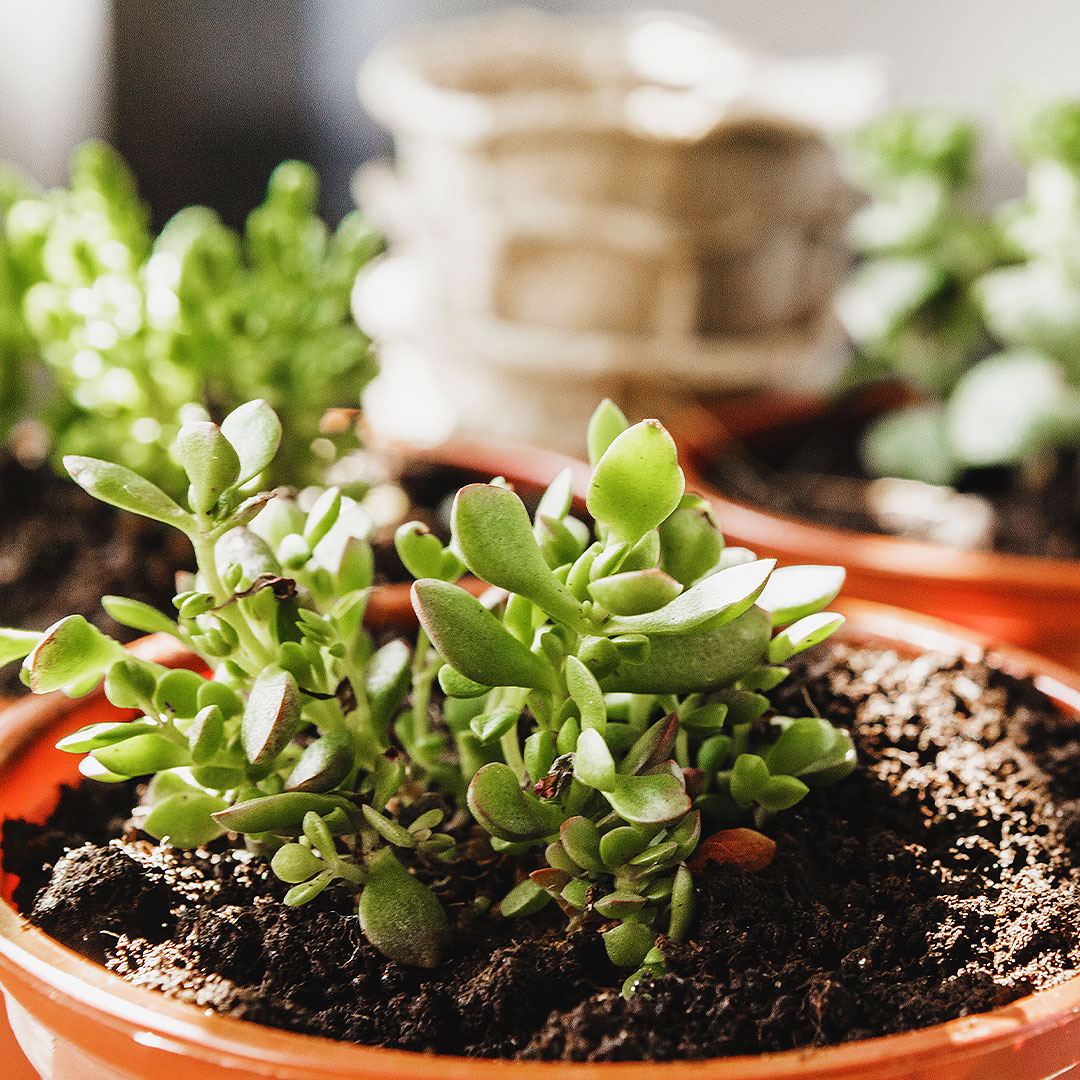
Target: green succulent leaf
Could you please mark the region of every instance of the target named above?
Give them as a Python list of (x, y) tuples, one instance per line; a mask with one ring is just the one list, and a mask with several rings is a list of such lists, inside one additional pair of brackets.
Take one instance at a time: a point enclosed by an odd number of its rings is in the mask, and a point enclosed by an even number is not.
[(540, 911), (551, 899), (550, 894), (530, 879), (526, 878), (515, 886), (500, 903), (499, 908), (502, 915), (506, 917), (528, 917)]
[(655, 944), (656, 931), (644, 923), (624, 922), (602, 934), (609, 959), (615, 966), (626, 968), (636, 968), (641, 965), (645, 957)]
[(306, 845), (298, 843), (288, 843), (283, 845), (274, 854), (271, 861), (271, 868), (279, 879), (290, 884), (297, 884), (307, 881), (323, 870), (324, 864)]
[(615, 869), (628, 863), (630, 859), (646, 849), (650, 838), (649, 833), (631, 826), (618, 826), (600, 836), (599, 851), (603, 864), (610, 869)]
[(388, 844), (405, 849), (411, 849), (417, 846), (418, 840), (410, 831), (394, 821), (381, 814), (372, 807), (365, 804), (361, 808), (364, 819)]
[(756, 800), (769, 782), (770, 776), (766, 763), (759, 755), (743, 753), (736, 758), (731, 777), (731, 795), (737, 802), (745, 806)]
[(343, 733), (328, 733), (306, 745), (285, 783), (285, 790), (290, 791), (327, 792), (338, 786), (350, 774), (354, 761), (354, 750), (350, 739)]
[(686, 939), (692, 923), (695, 905), (695, 896), (692, 876), (686, 865), (682, 864), (678, 868), (675, 875), (671, 896), (671, 907), (668, 937), (675, 942), (680, 942)]
[(678, 507), (659, 527), (661, 550), (661, 569), (687, 588), (715, 567), (724, 550), (724, 538), (716, 524), (712, 509), (704, 499), (694, 494), (685, 494)]
[(191, 764), (191, 757), (188, 749), (159, 734), (146, 733), (97, 749), (93, 753), (98, 763), (114, 774), (132, 777), (146, 775), (160, 771)]
[(448, 949), (451, 934), (445, 913), (432, 892), (405, 869), (388, 849), (381, 849), (372, 854), (368, 862), (369, 877), (360, 896), (359, 913), (361, 927), (368, 940), (385, 955), (405, 965), (427, 968), (436, 967)]
[[(544, 518), (561, 522), (569, 512), (572, 503), (574, 474), (571, 466), (562, 470), (548, 486), (537, 507), (535, 528), (539, 532), (541, 522)], [(541, 539), (538, 533), (537, 540)]]
[(203, 765), (210, 762), (225, 741), (224, 719), (220, 707), (212, 703), (204, 707), (197, 712), (187, 733), (189, 747), (192, 760), (196, 765)]
[(590, 464), (595, 467), (611, 444), (617, 437), (629, 428), (629, 422), (621, 410), (611, 399), (605, 398), (594, 411), (587, 427), (587, 450)]
[(519, 497), (508, 489), (493, 485), (473, 484), (460, 489), (455, 499), (452, 515), (454, 536), (468, 568), (481, 579), (508, 591), (525, 597), (553, 617), (575, 626), (581, 619), (580, 604), (563, 583), (554, 576), (536, 540), (527, 511)]
[(756, 794), (755, 799), (766, 811), (775, 813), (789, 809), (803, 799), (809, 791), (809, 787), (801, 780), (792, 776), (783, 775), (771, 777)]
[(779, 737), (766, 752), (764, 758), (770, 774), (798, 776), (804, 771), (817, 763), (830, 757), (839, 737), (839, 731), (826, 720), (813, 717), (796, 719), (782, 731)]
[(108, 614), (120, 624), (145, 633), (163, 632), (177, 637), (178, 633), (177, 624), (155, 608), (143, 602), (118, 596), (107, 595), (102, 598), (102, 605)]
[(826, 639), (843, 625), (844, 617), (836, 613), (820, 612), (800, 619), (777, 634), (768, 645), (768, 658), (771, 663), (777, 664), (782, 663), (792, 656)]
[(408, 571), (415, 579), (428, 578), (451, 582), (456, 581), (465, 570), (462, 560), (422, 523), (417, 521), (403, 523), (396, 531), (394, 539), (397, 554)]
[(574, 756), (574, 775), (581, 782), (592, 788), (608, 792), (614, 791), (617, 785), (615, 762), (601, 733), (593, 728), (585, 728), (579, 735)]
[(633, 616), (656, 611), (671, 603), (683, 590), (684, 586), (659, 569), (645, 569), (618, 573), (592, 582), (587, 586), (590, 597), (616, 616)]
[(198, 710), (198, 694), (205, 681), (203, 677), (197, 673), (183, 668), (163, 672), (157, 680), (153, 697), (154, 706), (160, 712), (183, 718), (193, 717)]
[(224, 828), (211, 816), (228, 805), (218, 796), (204, 792), (190, 791), (176, 793), (157, 803), (142, 825), (143, 829), (158, 840), (168, 839), (174, 846), (188, 848), (204, 846), (223, 834)]
[(72, 615), (56, 623), (42, 634), (27, 658), (31, 689), (36, 693), (43, 693), (85, 683), (90, 679), (94, 682), (118, 660), (125, 658), (127, 654), (121, 645), (98, 630), (80, 615)]
[(607, 526), (614, 541), (634, 544), (648, 531), (660, 525), (678, 506), (684, 491), (684, 476), (678, 464), (675, 444), (665, 429), (657, 421), (643, 421), (624, 431), (611, 442), (595, 466), (586, 497), (587, 505), (594, 518)]
[(482, 745), (487, 745), (497, 742), (502, 736), (516, 727), (520, 714), (520, 710), (508, 707), (500, 707), (473, 718), (470, 722), (470, 726)]
[(253, 479), (265, 470), (276, 454), (282, 437), (282, 428), (280, 420), (272, 408), (263, 399), (255, 399), (242, 404), (227, 415), (221, 425), (221, 431), (236, 452), (240, 466), (236, 483), (241, 484)]
[(0, 666), (16, 660), (21, 660), (31, 652), (43, 635), (39, 632), (5, 628), (0, 630)]
[(439, 669), (438, 679), (440, 687), (450, 697), (462, 699), (476, 698), (489, 692), (492, 688), (484, 684), (478, 683), (468, 678), (449, 665), (444, 665)]
[(568, 692), (571, 698), (578, 707), (582, 729), (596, 729), (602, 736), (606, 729), (606, 707), (600, 686), (593, 674), (585, 664), (574, 655), (566, 656), (564, 671)]
[(241, 737), (247, 759), (254, 765), (271, 763), (296, 734), (300, 724), (301, 702), (296, 680), (289, 672), (276, 668), (267, 668), (256, 678), (245, 707), (241, 727)]
[(612, 808), (625, 820), (634, 825), (661, 825), (677, 820), (689, 811), (691, 803), (683, 784), (670, 773), (662, 772), (648, 775), (618, 775), (613, 789), (604, 793)]
[(87, 753), (144, 734), (154, 733), (158, 731), (159, 725), (143, 717), (137, 720), (118, 722), (104, 722), (88, 725), (60, 739), (56, 744), (56, 748), (69, 753)]
[(370, 660), (365, 679), (371, 720), (377, 730), (384, 731), (403, 703), (410, 689), (412, 651), (407, 643), (400, 639), (394, 639), (377, 650)]
[(537, 689), (555, 689), (556, 679), (553, 669), (508, 632), (480, 602), (458, 586), (430, 579), (416, 581), (412, 588), (413, 606), (422, 625), (441, 655), (463, 675), (475, 682), (493, 686), (516, 686)]
[(558, 807), (540, 800), (522, 790), (515, 774), (507, 765), (497, 762), (486, 765), (478, 771), (471, 781), (468, 791), (468, 804), (476, 820), (492, 835), (507, 841), (535, 841), (556, 833), (561, 825), (562, 817)]
[(74, 481), (95, 498), (112, 506), (173, 526), (187, 534), (195, 528), (191, 516), (162, 490), (131, 470), (119, 465), (93, 458), (67, 454), (64, 459), (64, 466)]
[(355, 805), (343, 797), (309, 792), (283, 792), (278, 794), (247, 799), (214, 814), (214, 818), (227, 830), (240, 833), (259, 833), (292, 830), (299, 830), (307, 813), (312, 812), (323, 816), (339, 808), (354, 817), (357, 812)]
[(756, 601), (757, 605), (770, 613), (773, 627), (785, 626), (805, 616), (818, 611), (832, 601), (839, 593), (845, 577), (844, 567), (817, 565), (782, 566), (774, 570)]
[(753, 605), (766, 586), (775, 565), (775, 560), (759, 560), (720, 571), (705, 578), (657, 610), (637, 615), (612, 617), (604, 626), (609, 634), (641, 633), (651, 635), (687, 635), (694, 631), (708, 630), (734, 620)]
[(217, 425), (207, 421), (184, 424), (177, 437), (176, 453), (190, 481), (189, 497), (193, 510), (201, 514), (207, 513), (213, 507), (224, 492), (237, 482), (241, 469), (239, 457), (229, 441)]
[(560, 838), (564, 848), (575, 863), (586, 870), (595, 873), (603, 872), (606, 868), (600, 852), (601, 835), (595, 824), (588, 818), (583, 816), (575, 816), (564, 821), (560, 830)]

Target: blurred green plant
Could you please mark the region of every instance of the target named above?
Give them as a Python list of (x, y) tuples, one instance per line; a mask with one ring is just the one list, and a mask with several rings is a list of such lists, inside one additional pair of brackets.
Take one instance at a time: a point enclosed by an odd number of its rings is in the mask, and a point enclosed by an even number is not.
[(88, 143), (74, 153), (70, 187), (36, 196), (16, 174), (0, 175), (0, 356), (5, 390), (0, 439), (7, 439), (18, 420), (30, 417), (41, 426), (57, 467), (65, 454), (111, 455), (146, 474), (173, 496), (182, 494), (183, 470), (171, 448), (184, 421), (221, 417), (246, 400), (261, 396), (285, 417), (287, 434), (267, 482), (318, 483), (335, 448), (320, 426), (329, 407), (358, 405), (362, 389), (377, 370), (368, 340), (349, 318), (349, 294), (357, 272), (382, 246), (379, 237), (360, 213), (349, 214), (332, 233), (316, 214), (317, 180), (309, 165), (283, 162), (270, 177), (265, 202), (249, 215), (242, 237), (224, 225), (213, 211), (199, 206), (180, 211), (155, 238), (131, 174), (119, 155), (101, 143)]
[(935, 113), (903, 113), (888, 117), (861, 134), (854, 144), (854, 171), (876, 198), (852, 223), (857, 244), (868, 256), (839, 299), (839, 311), (857, 348), (851, 379), (898, 375), (914, 384), (925, 400), (881, 417), (866, 431), (860, 451), (868, 472), (942, 484), (954, 483), (969, 470), (995, 466), (1017, 467), (1060, 448), (1080, 445), (1080, 103), (1014, 95), (1007, 109), (1013, 144), (1028, 173), (1026, 196), (983, 218), (967, 209), (975, 168), (975, 131), (971, 122)]

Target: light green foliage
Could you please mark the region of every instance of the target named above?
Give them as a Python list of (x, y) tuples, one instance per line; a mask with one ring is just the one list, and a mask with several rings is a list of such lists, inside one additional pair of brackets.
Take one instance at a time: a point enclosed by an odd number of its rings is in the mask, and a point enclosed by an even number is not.
[[(142, 473), (175, 498), (185, 496), (185, 448), (174, 441), (184, 422), (219, 418), (250, 398), (265, 398), (286, 420), (287, 434), (268, 482), (317, 483), (327, 460), (310, 452), (329, 406), (357, 407), (361, 389), (376, 371), (368, 340), (350, 320), (349, 294), (358, 269), (379, 250), (380, 240), (360, 214), (350, 214), (332, 234), (316, 214), (317, 184), (313, 171), (301, 162), (285, 162), (271, 175), (265, 202), (250, 214), (242, 237), (225, 226), (210, 209), (195, 206), (179, 212), (155, 238), (128, 167), (107, 145), (87, 143), (73, 157), (70, 188), (38, 194), (9, 173), (0, 176), (0, 439), (6, 439), (14, 422), (28, 416), (44, 426), (56, 462), (67, 454), (107, 457)], [(206, 499), (215, 485), (229, 480), (233, 463), (197, 455), (211, 474), (189, 477)], [(243, 480), (253, 479), (268, 463), (255, 468), (244, 462)], [(44, 361), (50, 380), (33, 370)]]
[[(139, 628), (169, 632), (202, 657), (214, 678), (137, 659), (78, 615), (61, 620), (43, 634), (0, 631), (0, 651), (8, 658), (29, 653), (23, 669), (34, 691), (88, 692), (104, 675), (105, 694), (115, 705), (141, 713), (133, 722), (95, 724), (61, 740), (60, 749), (87, 755), (80, 766), (86, 775), (111, 782), (153, 773), (142, 827), (152, 835), (181, 846), (206, 844), (229, 832), (253, 850), (274, 856), (272, 867), (291, 886), (286, 902), (303, 904), (336, 880), (359, 894), (361, 926), (375, 945), (403, 963), (437, 964), (448, 942), (448, 922), (433, 894), (404, 864), (452, 857), (455, 841), (444, 831), (441, 798), (426, 791), (436, 778), (419, 764), (439, 757), (443, 737), (428, 731), (410, 731), (408, 739), (396, 742), (391, 731), (408, 693), (412, 652), (398, 640), (375, 652), (361, 624), (371, 576), (370, 521), (358, 503), (330, 488), (305, 512), (292, 500), (248, 495), (245, 483), (269, 464), (282, 431), (277, 417), (265, 402), (243, 404), (218, 427), (202, 420), (181, 428), (178, 441), (190, 498), (174, 502), (157, 486), (120, 465), (83, 457), (67, 459), (74, 478), (97, 497), (175, 526), (191, 539), (200, 569), (191, 588), (177, 596), (175, 621), (121, 597), (108, 599), (109, 611)], [(422, 749), (411, 762), (400, 744)]]
[[(859, 350), (854, 376), (901, 375), (931, 394), (931, 400), (884, 416), (869, 427), (860, 452), (869, 472), (941, 484), (954, 483), (966, 469), (1014, 465), (1080, 441), (1080, 102), (1014, 94), (1006, 113), (1016, 152), (1028, 170), (1026, 195), (983, 218), (973, 216), (964, 203), (974, 177), (974, 130), (970, 123), (929, 113), (896, 114), (871, 127), (854, 143), (854, 168), (875, 199), (854, 221), (855, 237), (868, 256), (839, 300), (841, 315)], [(896, 222), (919, 226), (907, 231)]]
[[(504, 898), (503, 914), (527, 917), (554, 897), (574, 924), (597, 919), (618, 923), (604, 935), (612, 962), (653, 974), (664, 969), (656, 935), (682, 939), (691, 925), (694, 888), (685, 864), (699, 843), (703, 819), (713, 826), (750, 819), (759, 824), (803, 798), (813, 781), (838, 779), (855, 765), (848, 735), (815, 718), (750, 729), (769, 704), (756, 690), (773, 688), (788, 672), (776, 664), (829, 635), (843, 619), (820, 611), (837, 594), (844, 572), (835, 566), (774, 569), (773, 561), (738, 556), (725, 561), (723, 539), (707, 506), (686, 491), (668, 432), (652, 421), (632, 426), (607, 402), (595, 414), (588, 437), (594, 466), (587, 499), (596, 535), (572, 515), (567, 478), (555, 480), (532, 521), (520, 499), (504, 486), (470, 485), (456, 496), (451, 547), (473, 573), (509, 593), (505, 604), (491, 611), (445, 580), (421, 579), (413, 585), (414, 605), (427, 635), (446, 663), (438, 680), (449, 696), (446, 710), (468, 784), (467, 805), (498, 848), (542, 851), (546, 864)], [(751, 784), (738, 779), (744, 759), (755, 763)], [(453, 721), (456, 706), (468, 706), (468, 724)], [(438, 566), (441, 554), (432, 547), (427, 564)], [(412, 543), (413, 531), (402, 529), (401, 543)]]

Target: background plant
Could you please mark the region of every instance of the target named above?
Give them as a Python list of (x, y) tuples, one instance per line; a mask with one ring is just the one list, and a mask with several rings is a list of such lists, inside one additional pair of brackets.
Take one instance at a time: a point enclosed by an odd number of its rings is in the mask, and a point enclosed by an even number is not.
[(86, 693), (102, 678), (111, 703), (137, 712), (136, 719), (85, 727), (60, 742), (61, 749), (85, 755), (79, 767), (86, 776), (109, 782), (153, 774), (138, 823), (151, 836), (191, 848), (233, 833), (252, 850), (271, 856), (274, 873), (292, 885), (285, 903), (302, 904), (336, 881), (355, 892), (363, 932), (384, 953), (402, 962), (430, 966), (438, 962), (449, 938), (447, 919), (435, 896), (405, 866), (445, 865), (455, 842), (441, 827), (446, 804), (427, 790), (425, 775), (392, 743), (391, 722), (409, 690), (410, 649), (398, 640), (375, 651), (361, 625), (371, 580), (370, 519), (359, 504), (331, 487), (305, 512), (289, 499), (251, 492), (273, 458), (281, 435), (280, 421), (264, 401), (252, 401), (229, 414), (220, 427), (204, 420), (182, 426), (175, 453), (189, 483), (185, 506), (125, 466), (69, 455), (64, 464), (76, 482), (100, 500), (177, 528), (192, 541), (199, 572), (176, 598), (175, 620), (135, 601), (106, 596), (104, 605), (117, 621), (142, 631), (168, 633), (192, 649), (213, 672), (213, 678), (141, 660), (78, 616), (67, 617), (42, 634), (10, 630), (0, 635), (0, 660), (28, 654), (23, 671), (34, 692)]
[[(914, 221), (917, 255), (905, 250), (899, 263), (894, 252), (865, 261), (840, 299), (840, 312), (860, 352), (854, 369), (860, 376), (900, 375), (917, 386), (927, 400), (887, 415), (870, 426), (862, 445), (863, 459), (871, 473), (953, 484), (971, 469), (1000, 466), (1039, 470), (1039, 461), (1053, 451), (1080, 443), (1080, 291), (1078, 273), (1080, 245), (1080, 103), (1043, 100), (1017, 95), (1008, 109), (1013, 145), (1029, 172), (1026, 196), (981, 219), (964, 212), (898, 214), (897, 206), (920, 206), (918, 197), (872, 203), (855, 221), (855, 233), (886, 247), (899, 234)], [(969, 193), (974, 176), (974, 129), (969, 122), (931, 114), (893, 116), (865, 133), (855, 149), (866, 176), (890, 176), (899, 190), (908, 190), (907, 171), (915, 161), (920, 178), (911, 191), (933, 192), (927, 173), (936, 176), (940, 197), (924, 194), (925, 208), (952, 205), (951, 196)]]
[(0, 183), (0, 354), (6, 389), (0, 438), (27, 414), (40, 423), (57, 466), (65, 453), (109, 455), (146, 474), (171, 495), (183, 494), (183, 472), (171, 449), (185, 420), (219, 418), (246, 400), (261, 396), (282, 412), (286, 434), (270, 483), (287, 475), (295, 484), (318, 480), (334, 448), (319, 427), (328, 407), (358, 405), (361, 390), (377, 369), (366, 338), (349, 317), (349, 294), (358, 269), (379, 250), (381, 242), (362, 215), (353, 212), (332, 234), (316, 214), (317, 180), (311, 168), (299, 162), (285, 162), (271, 175), (265, 203), (249, 214), (242, 237), (224, 225), (210, 209), (192, 206), (178, 213), (155, 238), (128, 167), (108, 146), (90, 142), (74, 154), (70, 188), (37, 195), (14, 173)]
[[(832, 782), (852, 770), (855, 755), (849, 736), (816, 716), (760, 723), (769, 703), (762, 694), (787, 676), (784, 660), (833, 633), (843, 617), (820, 611), (840, 589), (844, 571), (836, 567), (782, 567), (742, 549), (727, 549), (706, 503), (687, 492), (671, 438), (655, 420), (631, 426), (609, 401), (596, 412), (588, 434), (593, 471), (586, 498), (596, 532), (571, 514), (572, 477), (568, 470), (552, 483), (532, 520), (520, 499), (502, 483), (467, 485), (456, 496), (450, 549), (415, 524), (399, 529), (398, 550), (414, 575), (414, 605), (425, 632), (446, 664), (437, 670), (472, 812), (499, 851), (543, 854), (544, 867), (528, 875), (501, 903), (505, 915), (529, 915), (554, 897), (572, 923), (600, 922), (611, 961), (637, 971), (626, 982), (629, 991), (642, 973), (662, 970), (664, 938), (682, 941), (692, 924), (693, 884), (688, 865), (706, 827), (764, 821), (801, 801), (812, 785)], [(450, 582), (466, 568), (508, 594), (494, 612)]]

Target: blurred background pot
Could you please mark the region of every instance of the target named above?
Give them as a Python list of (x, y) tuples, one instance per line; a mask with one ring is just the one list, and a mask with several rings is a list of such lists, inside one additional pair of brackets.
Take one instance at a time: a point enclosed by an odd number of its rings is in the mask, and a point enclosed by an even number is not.
[[(179, 1080), (272, 1077), (282, 1080), (420, 1080), (436, 1073), (450, 1080), (512, 1076), (520, 1080), (593, 1080), (629, 1076), (667, 1080), (809, 1080), (858, 1076), (869, 1080), (971, 1080), (1007, 1075), (1016, 1080), (1042, 1080), (1061, 1075), (1080, 1060), (1080, 977), (1002, 1008), (918, 1031), (830, 1048), (700, 1062), (588, 1064), (487, 1061), (376, 1049), (293, 1034), (219, 1016), (132, 985), (65, 948), (28, 924), (5, 902), (0, 905), (0, 976), (14, 1033), (44, 1080), (155, 1080), (164, 1074)], [(99, 691), (76, 701), (57, 696), (30, 699), (6, 711), (0, 719), (0, 816), (42, 820), (56, 802), (59, 784), (78, 781), (77, 759), (52, 748), (57, 738), (88, 722), (117, 715)], [(939, 649), (977, 656), (983, 645), (976, 636), (941, 623), (881, 606), (849, 602), (839, 606), (848, 616), (845, 637), (885, 644), (907, 655)], [(1015, 674), (1034, 674), (1038, 686), (1072, 719), (1080, 713), (1080, 677), (1018, 650), (996, 650), (994, 659)], [(148, 638), (135, 645), (140, 654), (174, 665), (193, 665), (171, 639)], [(10, 898), (12, 881), (5, 881), (4, 894)]]
[[(848, 570), (843, 595), (907, 607), (970, 627), (999, 640), (1014, 643), (1074, 666), (1080, 659), (1080, 565), (1078, 561), (975, 550), (825, 526), (730, 497), (709, 480), (713, 464), (722, 453), (739, 454), (743, 447), (790, 438), (793, 432), (804, 431), (830, 414), (832, 399), (820, 394), (782, 395), (750, 395), (686, 409), (670, 424), (690, 486), (709, 498), (716, 510), (729, 544), (745, 545), (764, 557), (775, 557), (784, 562), (842, 562)], [(841, 422), (851, 425), (896, 405), (898, 390), (888, 390), (883, 394), (864, 396)]]
[[(361, 324), (378, 339), (411, 341), (467, 429), (509, 434), (574, 453), (582, 451), (586, 416), (567, 411), (569, 397), (612, 396), (626, 411), (637, 412), (630, 392), (654, 402), (647, 414), (664, 416), (675, 404), (701, 392), (760, 385), (826, 386), (843, 351), (830, 310), (832, 292), (848, 268), (843, 228), (854, 203), (829, 141), (830, 134), (867, 118), (879, 102), (877, 69), (863, 61), (781, 61), (759, 56), (695, 20), (670, 14), (587, 21), (515, 11), (418, 33), (378, 52), (360, 72), (360, 94), (369, 111), (394, 134), (397, 164), (363, 168), (354, 183), (355, 197), (389, 233), (392, 254), (410, 265), (424, 299), (396, 323), (385, 321), (387, 276), (379, 266), (358, 287), (354, 308)], [(401, 263), (389, 276), (400, 285)]]

